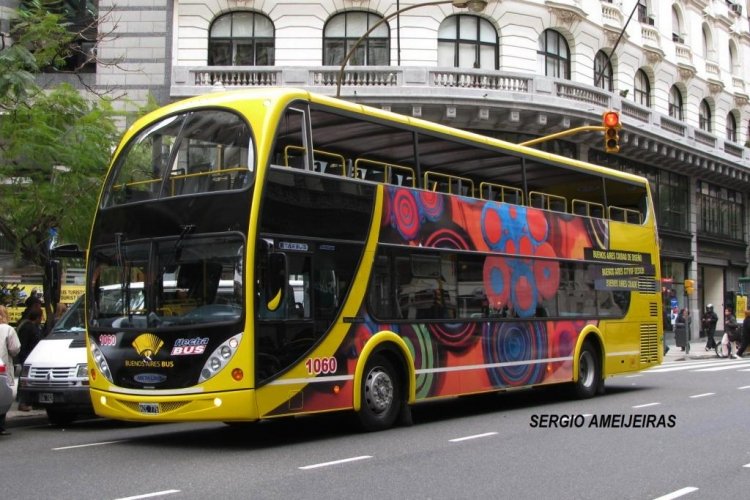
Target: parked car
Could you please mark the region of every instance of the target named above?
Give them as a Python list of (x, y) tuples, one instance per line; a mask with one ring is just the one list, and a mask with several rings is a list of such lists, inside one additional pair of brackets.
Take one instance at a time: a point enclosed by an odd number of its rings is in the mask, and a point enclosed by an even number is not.
[(18, 391), (19, 403), (44, 408), (51, 423), (58, 425), (68, 424), (77, 418), (94, 415), (89, 392), (85, 337), (83, 296), (81, 296), (58, 321), (48, 336), (41, 340), (28, 356), (22, 368)]
[(4, 414), (7, 413), (11, 406), (13, 399), (13, 391), (8, 382), (6, 368), (2, 360), (0, 360), (0, 414)]

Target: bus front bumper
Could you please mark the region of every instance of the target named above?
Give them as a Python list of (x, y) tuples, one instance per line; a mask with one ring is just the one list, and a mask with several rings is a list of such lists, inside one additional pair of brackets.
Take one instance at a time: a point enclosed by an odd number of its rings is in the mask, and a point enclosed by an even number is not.
[(99, 416), (118, 420), (148, 422), (216, 421), (255, 421), (259, 419), (254, 390), (250, 389), (213, 393), (199, 393), (180, 395), (128, 395), (91, 388), (91, 398), (95, 413)]

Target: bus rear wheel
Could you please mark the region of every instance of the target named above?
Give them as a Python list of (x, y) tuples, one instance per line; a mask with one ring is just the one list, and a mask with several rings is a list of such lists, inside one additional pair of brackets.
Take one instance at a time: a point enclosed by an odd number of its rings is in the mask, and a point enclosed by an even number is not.
[(367, 362), (361, 384), (361, 395), (360, 408), (358, 415), (362, 428), (367, 431), (377, 431), (391, 427), (394, 423), (402, 406), (402, 389), (398, 374), (392, 363), (385, 357), (381, 355), (374, 355)]
[(573, 390), (575, 396), (583, 399), (593, 397), (596, 393), (602, 383), (602, 371), (600, 359), (591, 341), (585, 341), (579, 354), (578, 371), (578, 380), (574, 383)]

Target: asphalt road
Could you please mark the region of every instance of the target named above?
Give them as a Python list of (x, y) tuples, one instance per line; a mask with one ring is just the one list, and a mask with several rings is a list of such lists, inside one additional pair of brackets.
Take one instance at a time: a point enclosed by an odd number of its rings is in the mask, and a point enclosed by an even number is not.
[(414, 410), (415, 425), (377, 433), (359, 433), (350, 415), (330, 415), (276, 421), (236, 428), (219, 423), (139, 425), (92, 419), (59, 429), (47, 425), (17, 428), (0, 442), (0, 482), (3, 498), (45, 499), (208, 498), (294, 499), (298, 498), (389, 499), (565, 498), (584, 499), (748, 498), (750, 494), (750, 442), (744, 423), (750, 421), (750, 359), (673, 361), (641, 374), (607, 380), (607, 394), (587, 401), (572, 401), (558, 388), (457, 399), (421, 405)]

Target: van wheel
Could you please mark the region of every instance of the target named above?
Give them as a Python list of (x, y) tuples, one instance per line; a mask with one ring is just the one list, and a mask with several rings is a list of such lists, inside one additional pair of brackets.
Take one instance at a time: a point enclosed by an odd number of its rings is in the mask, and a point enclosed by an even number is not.
[(579, 354), (578, 373), (578, 378), (573, 387), (575, 396), (582, 399), (593, 397), (602, 382), (601, 363), (596, 351), (591, 341), (585, 341)]
[(51, 424), (58, 426), (67, 425), (73, 422), (76, 417), (76, 413), (51, 408), (47, 408), (46, 411), (49, 420)]
[(392, 363), (382, 355), (374, 355), (367, 362), (361, 384), (361, 400), (358, 415), (362, 428), (367, 431), (377, 431), (391, 427), (394, 423), (402, 406), (402, 390), (399, 377)]

